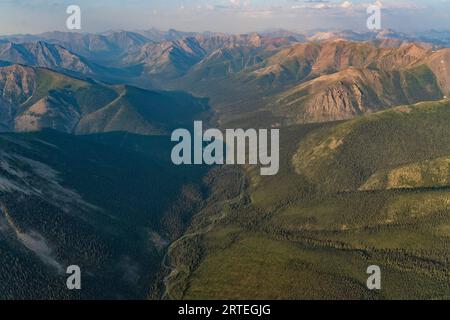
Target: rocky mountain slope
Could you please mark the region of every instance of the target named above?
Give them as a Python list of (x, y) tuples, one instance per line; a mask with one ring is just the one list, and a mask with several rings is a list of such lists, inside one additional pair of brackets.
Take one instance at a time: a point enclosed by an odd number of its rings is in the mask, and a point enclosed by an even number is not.
[(3, 129), (10, 131), (34, 131), (46, 128), (50, 128), (69, 133), (80, 133), (114, 131), (125, 131), (134, 133), (147, 134), (163, 133), (176, 126), (191, 122), (191, 118), (207, 110), (206, 102), (182, 93), (168, 93), (147, 91), (128, 86), (110, 86), (91, 81), (85, 81), (46, 69), (17, 65), (0, 68), (0, 85), (1, 99), (3, 106), (1, 116)]
[(74, 72), (85, 75), (91, 75), (96, 72), (100, 68), (86, 59), (75, 54), (74, 54), (62, 46), (50, 44), (42, 41), (20, 44), (10, 42), (0, 45), (0, 60), (7, 61), (14, 63), (32, 66), (37, 66), (62, 71)]
[(175, 81), (175, 86), (198, 94), (212, 97), (217, 104), (230, 105), (239, 100), (242, 105), (236, 107), (236, 112), (265, 110), (271, 112), (277, 117), (283, 117), (289, 122), (322, 122), (347, 119), (363, 114), (385, 109), (395, 105), (415, 103), (426, 100), (438, 100), (448, 95), (448, 49), (435, 50), (421, 44), (409, 43), (396, 46), (381, 46), (368, 42), (351, 42), (344, 40), (335, 40), (319, 43), (313, 43), (286, 45), (273, 50), (262, 47), (241, 46), (216, 50), (191, 67), (184, 76)]

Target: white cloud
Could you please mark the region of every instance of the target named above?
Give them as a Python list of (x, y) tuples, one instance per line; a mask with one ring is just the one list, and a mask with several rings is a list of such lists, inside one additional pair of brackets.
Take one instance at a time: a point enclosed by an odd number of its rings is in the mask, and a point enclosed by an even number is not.
[(344, 9), (352, 7), (352, 3), (350, 1), (346, 1), (344, 2), (339, 6), (342, 8), (346, 8)]

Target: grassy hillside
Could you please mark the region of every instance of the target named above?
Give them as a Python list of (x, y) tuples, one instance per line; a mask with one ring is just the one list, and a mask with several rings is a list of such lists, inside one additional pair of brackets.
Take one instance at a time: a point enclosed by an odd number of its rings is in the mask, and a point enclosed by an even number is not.
[[(187, 94), (179, 92), (168, 93), (164, 92), (156, 92), (144, 90), (128, 86), (118, 89), (120, 96), (116, 99), (81, 118), (81, 119), (75, 130), (79, 134), (83, 134), (105, 132), (122, 131), (139, 134), (165, 134), (171, 132), (171, 130), (181, 127), (191, 126), (194, 120), (200, 120), (206, 117), (207, 105), (206, 100), (200, 99), (196, 99)], [(204, 111), (206, 115), (201, 115)]]
[(429, 188), (437, 188), (447, 186), (450, 184), (450, 158), (448, 156), (430, 160), (426, 160), (398, 167), (394, 169), (382, 170), (372, 175), (360, 189), (365, 190), (402, 189), (408, 189), (424, 187)]
[[(172, 270), (183, 276), (173, 277), (167, 286), (171, 298), (248, 299), (252, 298), (277, 299), (446, 299), (450, 297), (449, 275), (450, 211), (447, 157), (450, 153), (449, 122), (450, 102), (443, 101), (401, 107), (346, 122), (284, 128), (281, 132), (281, 153), (282, 165), (279, 175), (271, 177), (260, 177), (256, 168), (246, 168), (246, 187), (238, 196), (233, 195), (218, 208), (211, 207), (197, 217), (187, 234), (190, 241), (181, 241), (171, 249)], [(374, 264), (380, 266), (382, 271), (382, 291), (369, 291), (366, 287), (367, 267)], [(387, 183), (385, 177), (417, 176), (419, 170), (421, 177), (408, 185)]]
[(169, 133), (173, 128), (190, 125), (194, 119), (201, 119), (207, 116), (208, 104), (207, 100), (196, 98), (182, 92), (169, 92), (149, 91), (126, 85), (114, 86), (105, 84), (91, 80), (87, 81), (72, 77), (46, 69), (21, 66), (17, 65), (0, 69), (1, 73), (5, 80), (0, 82), (0, 89), (5, 91), (3, 99), (12, 104), (12, 111), (3, 117), (2, 121), (4, 126), (11, 125), (10, 131), (36, 131), (47, 128), (53, 129), (69, 133), (93, 133), (119, 131), (148, 135)]
[(404, 106), (347, 122), (329, 129), (318, 131), (301, 141), (292, 163), (298, 174), (303, 174), (326, 190), (339, 191), (357, 190), (367, 179), (379, 170), (388, 169), (415, 162), (429, 160), (448, 155), (450, 151), (449, 125), (447, 120), (450, 116), (450, 103), (447, 99), (440, 102), (422, 103), (411, 106)]

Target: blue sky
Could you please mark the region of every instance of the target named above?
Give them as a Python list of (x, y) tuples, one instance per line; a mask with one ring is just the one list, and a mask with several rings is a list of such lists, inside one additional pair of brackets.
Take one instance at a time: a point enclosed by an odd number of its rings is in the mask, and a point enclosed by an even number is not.
[[(82, 8), (82, 32), (97, 32), (114, 29), (146, 29), (152, 27), (164, 29), (174, 28), (189, 31), (201, 31), (246, 32), (277, 28), (282, 28), (298, 31), (335, 28), (344, 29), (364, 30), (367, 17), (366, 8), (376, 0), (69, 0), (0, 0), (0, 34), (35, 33), (52, 30), (64, 30), (67, 16), (65, 12), (68, 5), (77, 4)], [(450, 29), (450, 0), (378, 0), (382, 7), (382, 27), (404, 31), (416, 31), (432, 29)]]

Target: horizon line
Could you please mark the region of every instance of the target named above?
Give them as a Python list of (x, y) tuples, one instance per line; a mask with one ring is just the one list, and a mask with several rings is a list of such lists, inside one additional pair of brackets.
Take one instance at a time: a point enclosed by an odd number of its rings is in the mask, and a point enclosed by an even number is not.
[(51, 29), (46, 31), (34, 33), (20, 33), (0, 34), (0, 37), (27, 36), (37, 36), (49, 33), (66, 33), (83, 34), (102, 35), (109, 32), (125, 32), (136, 33), (154, 30), (162, 32), (167, 32), (174, 31), (183, 33), (208, 34), (241, 35), (257, 34), (281, 31), (294, 33), (300, 35), (307, 35), (311, 33), (328, 32), (342, 32), (346, 31), (358, 34), (364, 34), (377, 33), (385, 31), (391, 31), (406, 34), (418, 34), (426, 32), (450, 32), (450, 28), (434, 28), (424, 29), (420, 31), (413, 31), (409, 32), (405, 31), (400, 31), (394, 28), (383, 28), (379, 30), (355, 30), (348, 28), (317, 28), (302, 30), (294, 30), (286, 28), (279, 28), (273, 27), (264, 29), (257, 31), (236, 32), (216, 31), (205, 30), (201, 31), (190, 31), (173, 28), (166, 29), (153, 27), (142, 29), (107, 29), (103, 31), (91, 32), (93, 31), (71, 30), (65, 30)]

